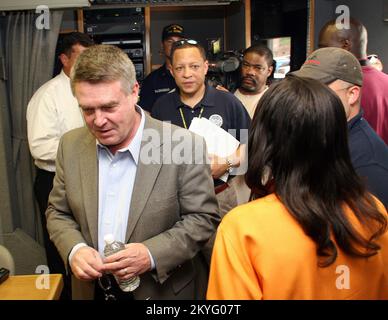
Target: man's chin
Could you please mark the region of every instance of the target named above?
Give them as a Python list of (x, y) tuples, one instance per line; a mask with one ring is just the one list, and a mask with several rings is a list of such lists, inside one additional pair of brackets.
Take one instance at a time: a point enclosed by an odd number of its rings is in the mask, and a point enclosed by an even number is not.
[(257, 90), (257, 88), (252, 86), (241, 85), (241, 87), (244, 91), (248, 92), (253, 93)]
[(113, 146), (117, 144), (112, 137), (106, 137), (98, 136), (100, 137), (96, 137), (100, 144), (105, 145), (103, 146), (109, 147)]
[(188, 86), (186, 87), (182, 87), (184, 88), (180, 89), (180, 91), (187, 95), (193, 94), (197, 92), (198, 91), (197, 88), (191, 87), (192, 86)]
[(113, 130), (108, 130), (104, 131), (96, 131), (94, 132), (97, 139), (100, 140), (107, 140), (112, 139), (114, 138), (114, 134)]

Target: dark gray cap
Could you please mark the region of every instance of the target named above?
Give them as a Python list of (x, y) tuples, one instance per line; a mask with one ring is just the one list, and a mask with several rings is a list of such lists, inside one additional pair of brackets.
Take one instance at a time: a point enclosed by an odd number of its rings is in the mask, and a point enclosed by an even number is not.
[(354, 55), (348, 51), (340, 48), (330, 47), (325, 47), (317, 50), (311, 53), (300, 69), (300, 70), (289, 73), (300, 77), (313, 78), (325, 84), (328, 84), (338, 79), (360, 86), (362, 86), (363, 78), (361, 65)]
[(181, 25), (177, 24), (171, 24), (169, 25), (164, 27), (162, 33), (162, 41), (164, 41), (168, 38), (173, 36), (177, 36), (183, 38), (185, 38), (184, 29)]

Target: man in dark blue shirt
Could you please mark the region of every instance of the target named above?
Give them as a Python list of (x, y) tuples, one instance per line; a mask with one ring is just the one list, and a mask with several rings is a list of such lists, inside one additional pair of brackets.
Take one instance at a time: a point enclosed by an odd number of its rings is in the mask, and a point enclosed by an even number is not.
[(181, 40), (173, 43), (171, 58), (173, 75), (177, 85), (175, 90), (163, 96), (155, 102), (151, 115), (155, 118), (164, 121), (168, 121), (174, 124), (188, 129), (194, 117), (205, 118), (235, 136), (240, 142), (240, 146), (236, 152), (225, 159), (211, 154), (211, 165), (217, 199), (220, 207), (221, 216), (237, 205), (236, 193), (233, 187), (218, 178), (229, 172), (233, 172), (233, 168), (240, 167), (240, 157), (244, 152), (248, 134), (247, 130), (250, 124), (250, 117), (241, 102), (231, 93), (219, 90), (205, 84), (205, 78), (208, 68), (208, 63), (204, 49), (195, 40)]
[(164, 27), (162, 34), (162, 45), (165, 58), (165, 63), (159, 68), (150, 73), (144, 80), (141, 86), (139, 104), (145, 111), (151, 112), (153, 104), (158, 98), (176, 87), (175, 81), (169, 70), (171, 65), (170, 58), (172, 43), (185, 37), (183, 27), (177, 24), (172, 24)]
[(361, 89), (363, 81), (362, 69), (357, 59), (349, 52), (340, 48), (326, 47), (314, 51), (307, 59), (301, 69), (290, 74), (302, 77), (314, 78), (328, 85), (340, 98), (344, 106), (348, 122), (349, 136), (349, 145), (351, 160), (356, 171), (365, 182), (368, 189), (372, 193), (388, 208), (388, 148), (384, 142), (376, 133), (362, 116), (363, 112), (360, 105), (361, 97)]

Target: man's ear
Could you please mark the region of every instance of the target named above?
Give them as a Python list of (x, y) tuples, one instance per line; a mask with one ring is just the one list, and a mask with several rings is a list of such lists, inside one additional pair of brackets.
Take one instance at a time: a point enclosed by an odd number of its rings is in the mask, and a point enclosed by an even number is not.
[(267, 72), (269, 78), (270, 74), (271, 76), (274, 67), (272, 66), (271, 65), (268, 69), (268, 74)]
[(136, 98), (139, 95), (140, 87), (138, 82), (136, 81), (133, 86), (132, 91), (132, 96), (133, 94)]
[(347, 51), (351, 51), (351, 46), (352, 48), (351, 41), (348, 39), (343, 39), (341, 40), (342, 46), (341, 48), (347, 50)]
[(66, 67), (68, 66), (69, 62), (70, 59), (68, 58), (66, 54), (63, 53), (59, 55), (59, 58), (63, 66)]
[(208, 60), (205, 60), (204, 64), (205, 72), (205, 76), (207, 74), (209, 66)]
[(361, 97), (361, 88), (358, 86), (353, 86), (349, 89), (348, 93), (348, 97), (349, 103), (350, 105), (354, 105)]
[(167, 68), (171, 75), (174, 76), (173, 74), (172, 65), (170, 64), (166, 66), (168, 67)]

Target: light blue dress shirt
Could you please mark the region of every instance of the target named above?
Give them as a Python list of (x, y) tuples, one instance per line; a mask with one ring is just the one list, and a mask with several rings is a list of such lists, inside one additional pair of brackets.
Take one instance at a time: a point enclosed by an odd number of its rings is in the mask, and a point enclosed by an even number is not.
[[(105, 246), (104, 237), (107, 234), (113, 234), (115, 240), (125, 243), (125, 238), (130, 210), (130, 206), (136, 174), (139, 158), (145, 119), (144, 111), (137, 105), (135, 110), (141, 114), (141, 121), (138, 129), (132, 141), (128, 146), (117, 151), (115, 155), (110, 152), (108, 148), (97, 141), (97, 153), (99, 168), (99, 176), (98, 231), (98, 250), (102, 258), (104, 257), (103, 251)], [(86, 243), (79, 243), (73, 247), (69, 255), (69, 263), (77, 250), (83, 246), (87, 246)], [(151, 270), (155, 269), (155, 262), (150, 252), (148, 251), (151, 262)]]
[(98, 250), (103, 258), (104, 240), (104, 236), (108, 234), (113, 234), (115, 240), (125, 243), (125, 238), (130, 210), (130, 206), (139, 157), (142, 137), (144, 127), (145, 117), (143, 110), (137, 107), (137, 111), (141, 113), (141, 121), (138, 129), (132, 141), (128, 146), (117, 151), (114, 156), (107, 147), (97, 143), (97, 152), (99, 171), (98, 235)]

